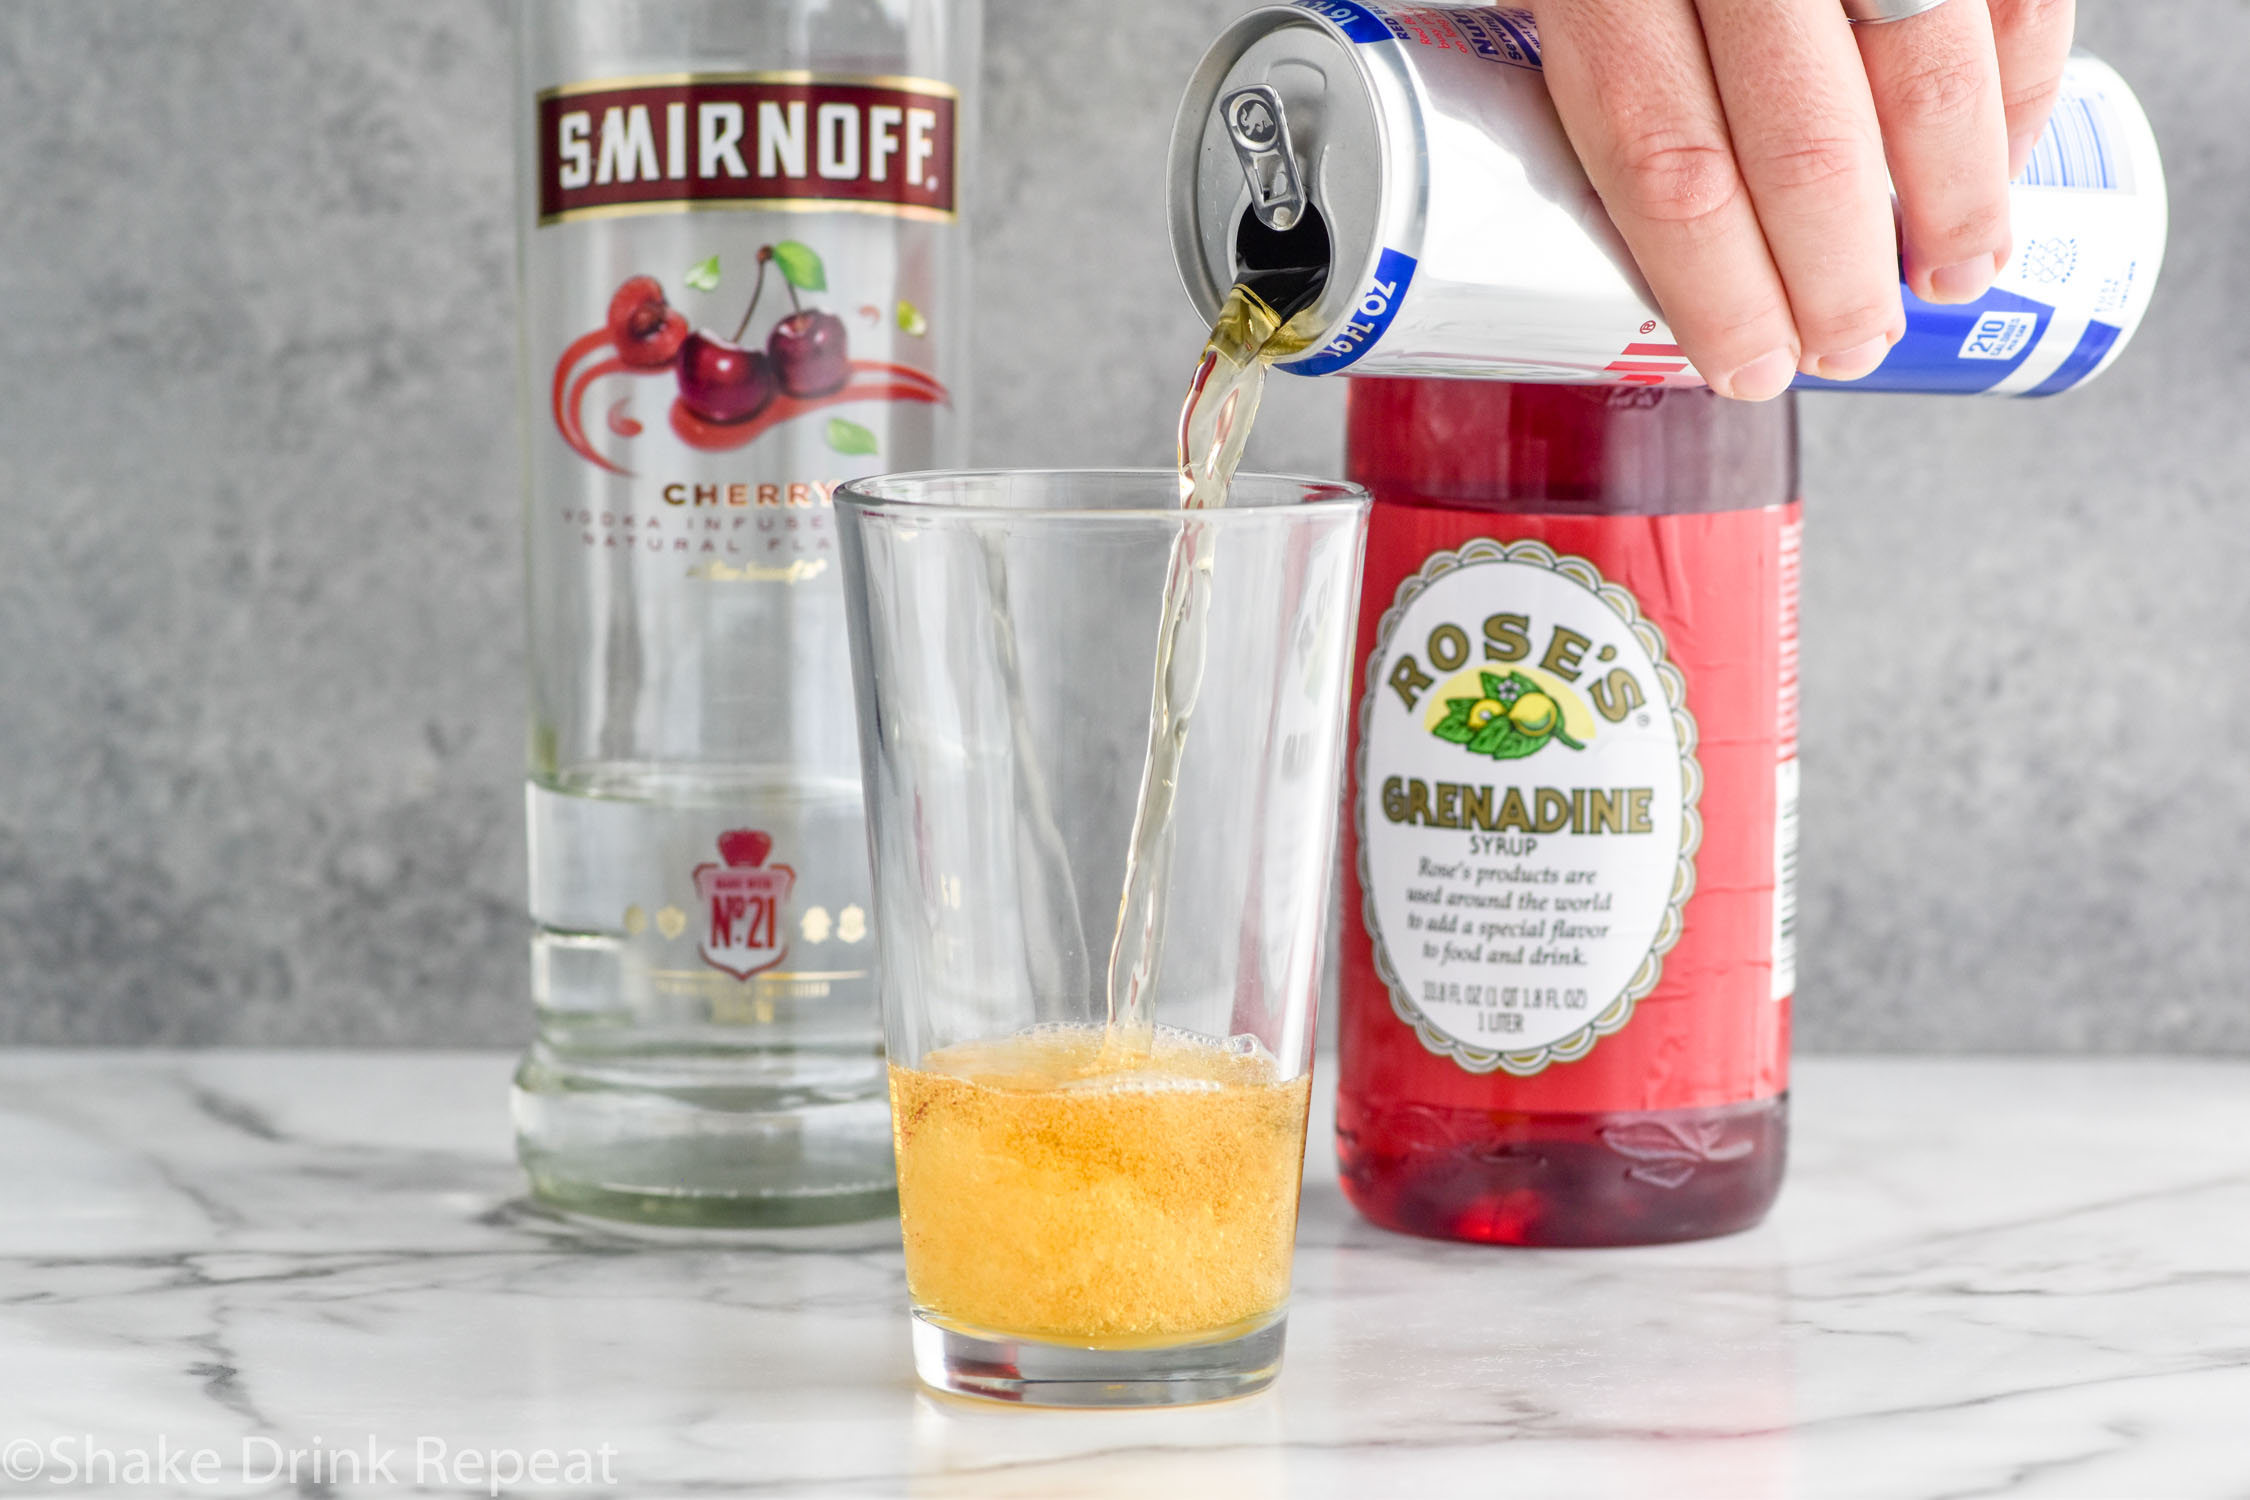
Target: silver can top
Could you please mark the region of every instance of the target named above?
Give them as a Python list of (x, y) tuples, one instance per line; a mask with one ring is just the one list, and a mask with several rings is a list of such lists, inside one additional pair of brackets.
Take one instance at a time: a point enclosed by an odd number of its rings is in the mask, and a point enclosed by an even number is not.
[[(1203, 319), (1214, 319), (1237, 274), (1236, 241), (1243, 218), (1260, 216), (1237, 123), (1226, 108), (1252, 89), (1277, 100), (1294, 152), (1295, 184), (1324, 221), (1331, 249), (1328, 283), (1308, 320), (1327, 330), (1345, 319), (1362, 269), (1374, 259), (1383, 193), (1384, 142), (1374, 96), (1348, 42), (1309, 12), (1293, 6), (1271, 6), (1240, 17), (1210, 48), (1191, 77), (1173, 132), (1168, 161), (1168, 203), (1172, 247), (1184, 288)], [(1264, 186), (1269, 202), (1277, 184), (1269, 171)]]

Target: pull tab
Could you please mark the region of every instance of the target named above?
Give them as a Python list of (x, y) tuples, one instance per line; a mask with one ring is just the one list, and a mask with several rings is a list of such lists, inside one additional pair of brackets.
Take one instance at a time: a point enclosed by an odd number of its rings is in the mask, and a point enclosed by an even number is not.
[(1267, 229), (1285, 232), (1295, 227), (1305, 214), (1307, 202), (1280, 96), (1268, 85), (1252, 85), (1231, 92), (1220, 100), (1219, 112), (1251, 190), (1253, 212)]

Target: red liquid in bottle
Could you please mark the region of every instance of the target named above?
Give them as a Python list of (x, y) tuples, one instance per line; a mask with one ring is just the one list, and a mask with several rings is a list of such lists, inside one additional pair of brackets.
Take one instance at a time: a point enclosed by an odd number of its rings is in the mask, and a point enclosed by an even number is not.
[(1373, 1223), (1427, 1236), (1521, 1245), (1613, 1245), (1694, 1239), (1750, 1227), (1768, 1211), (1784, 1170), (1789, 1006), (1794, 984), (1796, 445), (1791, 398), (1754, 407), (1687, 390), (1382, 379), (1351, 383), (1346, 467), (1375, 496), (1362, 601), (1347, 839), (1337, 1147), (1347, 1196)]

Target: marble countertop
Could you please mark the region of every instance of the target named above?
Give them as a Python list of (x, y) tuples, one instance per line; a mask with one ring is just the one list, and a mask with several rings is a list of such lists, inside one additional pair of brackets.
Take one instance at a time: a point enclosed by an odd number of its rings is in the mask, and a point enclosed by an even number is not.
[(1724, 1241), (1622, 1252), (1510, 1252), (1393, 1237), (1359, 1222), (1338, 1194), (1323, 1109), (1308, 1169), (1288, 1355), (1275, 1388), (1243, 1401), (1165, 1412), (1051, 1413), (925, 1395), (911, 1376), (896, 1225), (739, 1238), (642, 1238), (555, 1221), (527, 1205), (508, 1147), (505, 1058), (492, 1054), (15, 1052), (0, 1063), (0, 1494), (522, 1493), (1190, 1497), (1521, 1495), (1688, 1497), (2250, 1496), (2250, 1062), (1808, 1059), (1799, 1065), (1791, 1178), (1768, 1224)]

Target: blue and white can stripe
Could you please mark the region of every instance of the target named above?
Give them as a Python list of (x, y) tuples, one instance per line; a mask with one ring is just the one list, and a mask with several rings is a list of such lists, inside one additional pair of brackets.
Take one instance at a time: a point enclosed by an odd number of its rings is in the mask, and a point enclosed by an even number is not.
[(1384, 247), (1353, 305), (1351, 315), (1328, 341), (1307, 354), (1276, 364), (1278, 368), (1297, 375), (1316, 376), (1340, 373), (1355, 363), (1382, 338), (1395, 320), (1411, 286), (1416, 266), (1415, 258), (1393, 248)]
[(1906, 292), (1907, 334), (1871, 377), (1848, 384), (1800, 376), (1798, 388), (2043, 396), (2074, 388), (2107, 366), (2137, 327), (2152, 291), (2166, 236), (2167, 207), (2157, 146), (2139, 105), (2114, 69), (2082, 54), (2071, 59), (2054, 115), (2013, 190), (2011, 212), (2014, 249), (1989, 292), (1972, 305), (1931, 305)]
[(1380, 8), (1361, 5), (1351, 0), (1290, 0), (1297, 8), (1310, 12), (1329, 22), (1347, 40), (1357, 45), (1393, 41), (1395, 24)]

